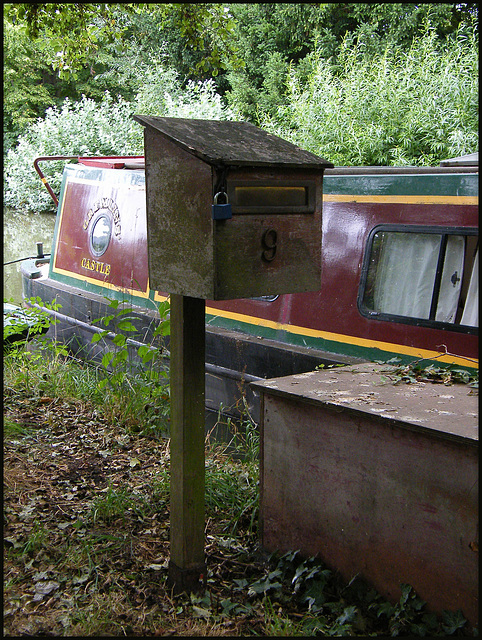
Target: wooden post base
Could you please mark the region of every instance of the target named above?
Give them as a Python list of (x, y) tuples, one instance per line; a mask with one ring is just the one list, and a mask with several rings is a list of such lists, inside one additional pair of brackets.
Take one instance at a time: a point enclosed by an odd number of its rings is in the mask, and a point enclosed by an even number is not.
[(170, 368), (171, 402), (170, 479), (170, 557), (169, 574), (171, 582), (179, 592), (202, 589), (206, 574), (204, 546), (205, 508), (204, 500), (205, 484), (205, 341), (205, 300), (172, 294), (171, 299), (171, 361)]
[(205, 564), (195, 565), (197, 566), (184, 569), (179, 568), (171, 559), (169, 562), (169, 569), (168, 584), (175, 594), (186, 593), (196, 593), (204, 590), (206, 585), (206, 580), (207, 568)]

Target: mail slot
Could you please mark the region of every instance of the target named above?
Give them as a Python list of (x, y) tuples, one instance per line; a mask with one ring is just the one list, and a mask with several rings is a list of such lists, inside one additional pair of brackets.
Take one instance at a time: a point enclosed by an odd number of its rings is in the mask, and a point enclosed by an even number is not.
[(315, 202), (316, 182), (289, 182), (277, 184), (269, 183), (265, 185), (250, 181), (234, 183), (230, 182), (228, 186), (228, 195), (234, 212), (239, 214), (244, 213), (315, 213)]
[(147, 228), (150, 287), (160, 291), (213, 300), (220, 300), (317, 290), (321, 287), (322, 184), (324, 169), (334, 166), (320, 157), (245, 122), (153, 117), (136, 115), (135, 119), (145, 127), (144, 138), (146, 169)]

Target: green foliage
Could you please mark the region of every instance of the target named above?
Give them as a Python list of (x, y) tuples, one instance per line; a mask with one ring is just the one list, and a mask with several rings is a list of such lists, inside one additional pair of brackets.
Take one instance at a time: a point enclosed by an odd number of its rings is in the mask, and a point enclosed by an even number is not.
[[(478, 18), (477, 3), (452, 4), (446, 3), (297, 3), (241, 3), (230, 6), (236, 23), (234, 33), (242, 59), (245, 63), (244, 68), (229, 71), (227, 78), (229, 85), (227, 95), (230, 104), (245, 117), (256, 124), (258, 109), (272, 116), (280, 103), (284, 101), (287, 85), (288, 70), (295, 70), (302, 77), (307, 63), (315, 52), (325, 60), (336, 59), (343, 48), (346, 38), (351, 42), (360, 41), (368, 55), (381, 55), (388, 46), (408, 50), (414, 39), (419, 38), (429, 26), (435, 30), (437, 39), (441, 42), (460, 27), (467, 28)], [(284, 65), (284, 81), (279, 77)]]
[(227, 77), (228, 88), (226, 96), (230, 105), (241, 113), (244, 118), (255, 122), (258, 109), (269, 111), (283, 102), (286, 85), (286, 77), (291, 63), (298, 61), (307, 55), (313, 48), (314, 39), (321, 25), (322, 13), (319, 5), (307, 3), (292, 4), (288, 3), (240, 3), (231, 6), (235, 22), (235, 35), (241, 57), (244, 62), (243, 68), (237, 69), (230, 68)]
[[(46, 332), (52, 324), (55, 324), (56, 320), (48, 312), (31, 307), (27, 308), (19, 308), (4, 301), (4, 318), (3, 335), (4, 345), (19, 344), (23, 345), (30, 339), (35, 336), (40, 335)], [(39, 304), (41, 301), (39, 297), (27, 299), (27, 304)], [(49, 304), (45, 307), (52, 310), (59, 310), (59, 305), (54, 302)]]
[[(20, 138), (16, 149), (8, 152), (5, 160), (4, 177), (5, 183), (4, 204), (22, 211), (43, 211), (52, 210), (53, 206), (52, 200), (33, 168), (33, 162), (36, 157), (50, 155), (140, 155), (143, 148), (141, 126), (131, 119), (132, 107), (122, 99), (115, 101), (107, 92), (99, 104), (84, 96), (79, 102), (73, 103), (67, 98), (60, 109), (56, 107), (49, 108), (44, 119), (37, 120)], [(63, 169), (65, 162), (54, 162), (45, 167), (45, 174), (55, 193), (59, 193)]]
[[(76, 72), (75, 78), (70, 74), (64, 74), (60, 79), (53, 69), (59, 59), (51, 47), (48, 38), (41, 36), (34, 38), (28, 34), (25, 25), (21, 22), (4, 19), (4, 155), (9, 148), (16, 146), (18, 136), (24, 133), (28, 125), (33, 125), (38, 118), (43, 118), (49, 107), (61, 107), (65, 97), (77, 102), (84, 95), (98, 102), (102, 101), (105, 90), (109, 89), (112, 94), (132, 98), (134, 94), (129, 92), (129, 86), (124, 86), (122, 77), (117, 81), (115, 73), (109, 84), (97, 80), (98, 74), (105, 70), (105, 56), (110, 52), (109, 62), (125, 59), (119, 55), (118, 45), (107, 41), (101, 42), (101, 52)], [(135, 61), (129, 60), (132, 75), (136, 74), (138, 67)]]
[[(32, 306), (22, 311), (28, 319), (28, 329), (20, 339), (15, 339), (4, 351), (4, 380), (5, 388), (10, 390), (15, 389), (31, 394), (53, 396), (61, 395), (94, 401), (99, 400), (99, 395), (95, 382), (96, 378), (91, 368), (72, 358), (69, 368), (64, 366), (66, 359), (71, 357), (64, 343), (52, 339), (44, 333), (58, 321), (47, 311)], [(38, 296), (25, 300), (28, 305), (40, 305), (46, 309), (57, 311), (62, 307), (54, 300), (50, 303), (43, 302)], [(5, 337), (9, 330), (4, 325), (4, 344), (8, 343)], [(24, 318), (20, 317), (20, 323), (24, 324)]]
[[(472, 23), (472, 19), (468, 5), (445, 3), (421, 3), (417, 4), (405, 3), (356, 3), (349, 5), (349, 13), (356, 26), (352, 29), (348, 29), (339, 40), (340, 45), (347, 33), (351, 34), (354, 40), (362, 40), (370, 53), (382, 53), (388, 45), (410, 50), (413, 41), (425, 33), (428, 27), (434, 30), (436, 36), (441, 42), (459, 28), (464, 28)], [(475, 5), (473, 5), (474, 14), (478, 13)], [(332, 10), (331, 6), (328, 11)]]
[[(8, 151), (5, 159), (4, 180), (4, 204), (20, 211), (42, 212), (52, 210), (54, 205), (48, 193), (34, 169), (33, 162), (36, 157), (52, 155), (143, 155), (143, 127), (132, 119), (133, 114), (220, 119), (233, 119), (235, 114), (222, 104), (211, 80), (201, 83), (189, 83), (184, 90), (180, 89), (176, 74), (158, 67), (147, 67), (134, 103), (129, 103), (121, 98), (114, 99), (107, 91), (99, 103), (84, 96), (77, 102), (66, 99), (60, 108), (54, 107), (48, 109), (44, 119), (39, 119), (20, 137), (16, 149)], [(55, 193), (59, 194), (65, 160), (42, 165), (42, 169)]]
[(422, 361), (416, 361), (410, 364), (402, 365), (397, 357), (385, 363), (379, 363), (392, 366), (388, 371), (389, 377), (393, 382), (393, 384), (423, 382), (441, 383), (447, 386), (454, 384), (466, 384), (472, 388), (478, 389), (478, 369), (467, 370), (455, 365), (438, 366), (434, 364), (427, 365)]
[[(102, 356), (98, 388), (106, 395), (106, 403), (116, 406), (120, 420), (134, 431), (139, 431), (144, 435), (156, 438), (167, 436), (169, 432), (170, 399), (167, 366), (165, 362), (166, 351), (163, 340), (170, 332), (169, 301), (160, 303), (158, 309), (160, 318), (152, 333), (152, 341), (148, 344), (130, 343), (128, 335), (137, 333), (138, 329), (134, 323), (136, 319), (132, 308), (123, 306), (121, 301), (107, 299), (114, 313), (93, 321), (98, 322), (108, 328), (94, 334), (91, 340), (92, 344), (103, 342), (105, 351)], [(131, 417), (140, 415), (143, 419), (133, 421)]]
[(226, 5), (214, 3), (187, 3), (167, 5), (161, 10), (164, 18), (161, 31), (170, 63), (181, 75), (192, 80), (200, 79), (205, 80), (216, 76), (227, 68), (228, 63), (233, 68), (238, 68), (244, 64), (243, 60), (238, 56), (237, 43), (234, 34), (235, 23), (230, 10)]
[[(234, 591), (245, 591), (253, 607), (257, 598), (261, 598), (265, 609), (265, 635), (320, 636), (337, 636), (378, 635), (382, 624), (391, 636), (427, 636), (458, 635), (467, 622), (460, 611), (452, 612), (444, 611), (441, 618), (425, 610), (425, 602), (419, 598), (410, 585), (400, 584), (401, 595), (399, 601), (393, 604), (385, 600), (367, 583), (357, 575), (347, 584), (320, 560), (314, 557), (302, 558), (298, 551), (291, 551), (282, 555), (272, 554), (269, 558), (262, 576), (250, 583), (247, 579), (235, 580)], [(296, 601), (296, 612), (305, 610), (305, 616), (297, 615), (296, 622), (283, 612)]]
[[(59, 73), (60, 77), (67, 77), (72, 74), (75, 79), (77, 70), (95, 55), (100, 45), (105, 41), (120, 37), (120, 32), (115, 21), (116, 11), (112, 4), (100, 3), (96, 4), (80, 3), (71, 4), (67, 3), (9, 3), (4, 6), (4, 18), (10, 22), (22, 25), (25, 29), (28, 36), (33, 39), (42, 38), (48, 41), (49, 48), (52, 52), (52, 66)], [(134, 10), (132, 3), (123, 3), (124, 11)]]
[(13, 548), (9, 551), (9, 555), (14, 555), (20, 557), (24, 557), (26, 561), (29, 556), (35, 556), (45, 545), (48, 538), (48, 532), (44, 524), (35, 519), (32, 529), (25, 541), (15, 540), (11, 540)]
[(4, 153), (15, 145), (17, 139), (36, 118), (43, 117), (49, 107), (61, 107), (66, 96), (76, 103), (83, 95), (101, 103), (106, 91), (131, 102), (152, 80), (157, 85), (158, 73), (172, 72), (176, 79), (176, 86), (169, 87), (170, 94), (184, 88), (189, 80), (210, 80), (225, 68), (228, 60), (235, 69), (242, 61), (236, 61), (235, 40), (232, 36), (233, 20), (227, 8), (216, 4), (110, 4), (72, 5), (11, 3), (4, 5)]
[[(142, 128), (130, 118), (134, 114), (221, 119), (247, 119), (340, 165), (433, 165), (445, 158), (475, 151), (478, 146), (478, 65), (477, 8), (475, 4), (402, 4), (279, 3), (235, 4), (228, 9), (218, 4), (114, 5), (72, 5), (71, 15), (57, 4), (8, 4), (6, 9), (5, 122), (7, 147), (20, 135), (17, 146), (5, 156), (4, 203), (21, 211), (53, 210), (53, 202), (31, 166), (35, 157), (43, 155), (139, 155), (143, 151)], [(82, 42), (97, 55), (88, 62), (80, 55), (77, 84), (53, 83), (48, 71), (54, 47), (61, 47), (59, 60), (77, 55), (62, 39)], [(63, 162), (42, 167), (55, 192), (59, 191)], [(51, 105), (43, 119), (32, 120), (44, 111), (50, 95)], [(224, 91), (231, 108), (227, 108), (221, 95)], [(59, 96), (74, 96), (59, 103)]]
[(128, 512), (141, 515), (145, 510), (146, 506), (140, 495), (134, 495), (126, 489), (122, 488), (115, 488), (110, 484), (105, 493), (94, 500), (91, 507), (91, 514), (93, 525), (102, 522), (109, 524), (118, 519), (124, 521)]
[[(136, 329), (129, 315), (131, 309), (118, 309), (119, 301), (111, 301), (114, 313), (102, 319), (105, 327), (112, 323), (117, 333), (106, 330), (94, 335), (93, 342), (104, 340), (109, 336), (114, 346), (104, 356), (101, 364), (96, 367), (72, 357), (65, 346), (44, 336), (36, 337), (34, 349), (27, 349), (27, 340), (16, 341), (4, 356), (4, 371), (5, 385), (9, 388), (25, 389), (28, 393), (41, 394), (53, 397), (65, 395), (102, 405), (102, 412), (132, 432), (157, 439), (167, 436), (169, 432), (170, 399), (167, 369), (164, 359), (165, 350), (161, 342), (169, 332), (168, 303), (160, 303), (161, 318), (153, 332), (152, 344), (134, 346), (136, 356), (133, 360), (128, 336)], [(37, 325), (32, 330), (47, 329), (54, 321), (49, 313), (33, 308), (27, 310), (31, 320), (35, 320)], [(56, 310), (60, 307), (55, 302), (51, 305), (42, 302), (42, 306)], [(31, 298), (30, 304), (41, 303), (40, 298)], [(11, 432), (15, 432), (15, 426), (11, 424)], [(64, 365), (69, 360), (69, 366)]]
[(4, 440), (10, 440), (16, 438), (25, 436), (31, 434), (32, 428), (23, 424), (20, 424), (13, 420), (7, 416), (3, 416), (3, 432)]
[(210, 516), (225, 523), (225, 531), (230, 536), (234, 536), (240, 528), (250, 533), (256, 529), (259, 502), (258, 489), (258, 463), (237, 462), (229, 455), (220, 455), (207, 458), (205, 475), (206, 489), (206, 510)]
[(400, 584), (401, 597), (395, 605), (385, 602), (370, 605), (370, 609), (376, 611), (378, 617), (387, 617), (391, 637), (404, 636), (402, 637), (412, 636), (421, 637), (437, 635), (454, 635), (465, 626), (467, 621), (460, 610), (454, 612), (444, 611), (441, 622), (434, 613), (425, 612), (425, 602), (417, 596), (410, 584)]
[(44, 82), (45, 75), (48, 71), (48, 65), (42, 61), (42, 52), (39, 44), (29, 40), (19, 26), (4, 22), (4, 45), (3, 54), (4, 74), (3, 78), (4, 112), (4, 152), (14, 144), (19, 135), (23, 133), (28, 125), (41, 116), (52, 103), (52, 94)]
[(136, 113), (146, 115), (154, 115), (168, 117), (197, 118), (219, 120), (229, 120), (236, 119), (235, 112), (224, 105), (220, 95), (216, 91), (213, 79), (195, 82), (190, 80), (185, 87), (181, 88), (180, 80), (177, 74), (171, 70), (164, 71), (156, 65), (146, 69), (145, 76), (132, 106)]
[(9, 23), (21, 24), (31, 39), (41, 38), (46, 40), (52, 53), (51, 64), (61, 78), (75, 77), (82, 68), (89, 67), (93, 72), (97, 55), (111, 46), (119, 54), (123, 53), (130, 43), (136, 44), (144, 35), (135, 28), (140, 25), (149, 31), (153, 22), (163, 40), (168, 39), (172, 46), (169, 51), (182, 74), (183, 52), (188, 52), (189, 72), (205, 79), (225, 68), (227, 58), (235, 67), (241, 63), (236, 56), (233, 33), (233, 21), (228, 9), (223, 5), (212, 3), (181, 4), (175, 3), (158, 4), (138, 3), (57, 4), (53, 3), (14, 3), (5, 5), (4, 16)]
[(311, 57), (312, 71), (307, 81), (300, 77), (294, 68), (290, 73), (286, 105), (279, 107), (272, 117), (266, 112), (260, 114), (260, 124), (270, 131), (328, 159), (337, 165), (437, 165), (442, 159), (476, 151), (478, 147), (478, 41), (475, 33), (467, 35), (461, 32), (440, 46), (432, 29), (422, 37), (414, 41), (409, 51), (390, 46), (380, 55), (367, 54), (361, 40), (354, 42), (347, 37), (336, 61), (327, 61), (316, 53)]

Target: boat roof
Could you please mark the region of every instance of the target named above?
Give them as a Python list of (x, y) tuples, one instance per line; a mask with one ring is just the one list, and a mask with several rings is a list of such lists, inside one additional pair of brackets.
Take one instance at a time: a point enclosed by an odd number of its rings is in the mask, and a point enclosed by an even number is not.
[(440, 162), (440, 166), (471, 166), (478, 165), (478, 152), (444, 160)]
[(268, 166), (299, 168), (324, 168), (333, 167), (332, 163), (281, 138), (271, 134), (247, 122), (157, 117), (153, 116), (133, 115), (134, 119), (145, 127), (150, 127), (188, 152), (213, 166)]

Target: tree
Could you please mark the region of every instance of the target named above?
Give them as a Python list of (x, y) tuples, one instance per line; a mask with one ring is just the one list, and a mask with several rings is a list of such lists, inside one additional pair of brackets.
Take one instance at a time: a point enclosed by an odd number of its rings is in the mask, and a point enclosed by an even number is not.
[[(71, 75), (75, 78), (79, 69), (91, 61), (102, 43), (120, 37), (120, 30), (117, 26), (115, 18), (116, 14), (115, 5), (109, 4), (71, 3), (10, 3), (4, 5), (4, 19), (23, 28), (28, 38), (35, 40), (42, 38), (46, 40), (53, 55), (52, 65), (62, 79)], [(135, 10), (130, 2), (123, 5), (125, 11)]]
[(52, 94), (43, 82), (45, 76), (48, 72), (48, 65), (38, 61), (43, 57), (39, 47), (32, 43), (18, 27), (7, 23), (4, 29), (4, 73), (3, 78), (4, 100), (4, 150), (11, 146), (14, 141), (32, 121), (41, 116), (52, 102)]
[(4, 5), (5, 42), (4, 71), (4, 150), (15, 146), (19, 135), (38, 117), (42, 117), (48, 107), (61, 105), (66, 97), (78, 102), (84, 95), (101, 103), (105, 91), (132, 102), (141, 90), (141, 80), (168, 68), (173, 70), (182, 87), (187, 87), (189, 81), (208, 79), (225, 69), (229, 57), (231, 68), (241, 65), (235, 54), (232, 17), (222, 4), (142, 4), (128, 3), (94, 4), (12, 3)]
[(462, 27), (473, 28), (473, 23), (478, 24), (478, 3), (335, 3), (270, 3), (234, 4), (230, 6), (235, 22), (235, 35), (241, 56), (245, 61), (245, 68), (236, 70), (230, 70), (227, 77), (230, 88), (226, 94), (230, 104), (238, 108), (243, 116), (257, 123), (259, 111), (272, 113), (286, 100), (288, 70), (296, 68), (306, 78), (310, 68), (309, 56), (316, 50), (318, 55), (326, 59), (336, 59), (345, 42), (358, 43), (370, 55), (381, 53), (388, 45), (409, 49), (413, 40), (423, 34), (429, 25), (434, 29), (438, 39), (442, 41)]
[(260, 126), (339, 165), (438, 165), (442, 159), (475, 152), (478, 148), (478, 36), (461, 28), (444, 41), (439, 40), (434, 28), (427, 28), (425, 33), (414, 39), (408, 50), (389, 43), (383, 51), (368, 53), (362, 38), (355, 42), (347, 35), (336, 59), (325, 60), (317, 51), (311, 57), (311, 71), (307, 80), (293, 68), (287, 79), (288, 91), (284, 104), (271, 112), (260, 113)]
[(122, 44), (124, 32), (128, 26), (123, 19), (125, 15), (140, 13), (154, 16), (163, 25), (171, 24), (178, 31), (183, 42), (183, 48), (200, 54), (195, 62), (196, 70), (215, 75), (225, 67), (225, 59), (230, 56), (234, 65), (238, 63), (235, 53), (234, 41), (232, 37), (233, 22), (229, 12), (222, 4), (202, 3), (191, 4), (107, 3), (12, 3), (5, 5), (4, 16), (10, 23), (23, 25), (28, 37), (34, 39), (41, 37), (46, 38), (55, 55), (52, 64), (61, 77), (76, 76), (78, 70), (86, 65), (91, 67), (99, 50), (107, 43)]
[[(60, 79), (53, 67), (58, 59), (50, 45), (50, 41), (42, 37), (34, 38), (28, 35), (26, 26), (17, 21), (4, 20), (4, 152), (15, 145), (18, 138), (37, 118), (42, 118), (49, 107), (60, 106), (66, 97), (76, 101), (84, 95), (102, 101), (105, 89), (110, 88), (114, 94), (122, 93), (122, 87), (113, 79), (108, 88), (101, 82), (96, 82), (94, 72), (98, 73), (103, 69), (101, 61), (93, 60), (90, 65), (79, 68), (75, 75), (64, 73)], [(8, 7), (4, 10), (8, 13)]]

